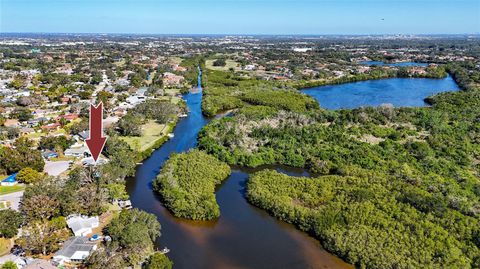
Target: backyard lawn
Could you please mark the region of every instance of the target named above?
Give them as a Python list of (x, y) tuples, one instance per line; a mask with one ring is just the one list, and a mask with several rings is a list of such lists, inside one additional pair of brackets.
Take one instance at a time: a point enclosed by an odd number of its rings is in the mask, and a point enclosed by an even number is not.
[(128, 143), (132, 149), (136, 150), (141, 152), (146, 150), (154, 145), (156, 141), (165, 136), (167, 131), (170, 128), (166, 128), (166, 125), (157, 123), (153, 120), (151, 120), (142, 126), (142, 136), (136, 137), (121, 137), (121, 139)]
[(11, 239), (1, 238), (0, 236), (0, 256), (1, 256), (5, 255), (9, 253), (11, 248)]
[(11, 193), (23, 190), (26, 187), (23, 185), (17, 185), (13, 186), (0, 186), (0, 195), (8, 194)]

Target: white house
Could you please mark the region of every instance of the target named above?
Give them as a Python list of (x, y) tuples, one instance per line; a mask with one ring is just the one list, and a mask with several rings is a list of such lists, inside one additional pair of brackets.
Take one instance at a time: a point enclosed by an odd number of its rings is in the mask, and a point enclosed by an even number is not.
[(255, 68), (255, 65), (251, 64), (247, 65), (244, 67), (244, 70), (250, 71), (255, 70), (256, 66)]
[(84, 261), (93, 251), (97, 249), (96, 243), (90, 241), (85, 237), (73, 237), (68, 240), (64, 242), (62, 248), (52, 257), (53, 261), (61, 265), (65, 263), (76, 262), (80, 263)]
[(146, 101), (146, 97), (144, 96), (138, 96), (134, 95), (126, 98), (126, 102), (134, 106), (135, 106)]
[(91, 217), (75, 215), (72, 215), (67, 218), (67, 223), (68, 227), (72, 230), (75, 236), (85, 236), (92, 233), (94, 228), (100, 227), (99, 226), (99, 216)]
[(90, 153), (89, 152), (87, 147), (84, 146), (76, 148), (72, 147), (66, 150), (65, 149), (64, 155), (67, 156), (79, 157), (83, 157), (87, 155), (86, 154)]

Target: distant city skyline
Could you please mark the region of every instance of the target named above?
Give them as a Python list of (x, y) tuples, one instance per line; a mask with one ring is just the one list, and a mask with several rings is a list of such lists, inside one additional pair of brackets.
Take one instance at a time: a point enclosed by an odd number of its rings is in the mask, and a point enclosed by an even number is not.
[(199, 0), (116, 0), (0, 0), (0, 32), (5, 33), (121, 33), (144, 34), (276, 34), (324, 35), (332, 34), (351, 35), (376, 34), (478, 34), (480, 30), (480, 1), (468, 0), (451, 1), (443, 0), (360, 0), (356, 1), (348, 0)]

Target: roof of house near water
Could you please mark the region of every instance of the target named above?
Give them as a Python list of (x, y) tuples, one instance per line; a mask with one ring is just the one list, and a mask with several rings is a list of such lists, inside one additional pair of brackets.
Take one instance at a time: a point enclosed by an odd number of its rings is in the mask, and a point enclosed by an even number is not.
[(55, 266), (50, 263), (49, 261), (40, 259), (36, 259), (22, 268), (23, 269), (56, 269), (59, 268)]
[(92, 232), (92, 229), (98, 227), (99, 225), (99, 217), (97, 216), (91, 217), (75, 215), (72, 215), (67, 218), (67, 224), (68, 226), (73, 232), (76, 236), (80, 236), (80, 235), (84, 236)]
[(82, 261), (86, 259), (90, 254), (90, 253), (96, 249), (96, 243), (89, 241), (87, 237), (72, 237), (64, 242), (62, 248), (58, 251), (57, 251), (53, 257), (53, 260), (61, 264), (64, 262), (75, 261)]

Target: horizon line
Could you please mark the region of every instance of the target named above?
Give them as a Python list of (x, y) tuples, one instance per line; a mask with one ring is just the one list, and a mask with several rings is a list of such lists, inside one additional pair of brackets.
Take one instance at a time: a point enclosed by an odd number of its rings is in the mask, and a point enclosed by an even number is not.
[(465, 36), (469, 35), (480, 36), (480, 32), (472, 33), (347, 33), (337, 33), (339, 34), (331, 33), (326, 34), (316, 33), (315, 34), (309, 33), (139, 33), (117, 32), (15, 32), (0, 32), (0, 35), (17, 34), (25, 34), (66, 35), (131, 35), (146, 36), (150, 35), (173, 36), (393, 36), (397, 35), (418, 36)]

